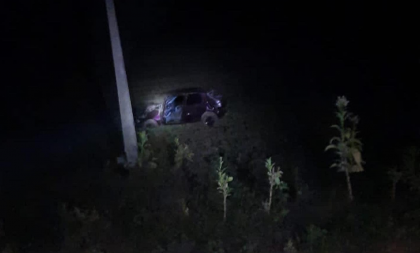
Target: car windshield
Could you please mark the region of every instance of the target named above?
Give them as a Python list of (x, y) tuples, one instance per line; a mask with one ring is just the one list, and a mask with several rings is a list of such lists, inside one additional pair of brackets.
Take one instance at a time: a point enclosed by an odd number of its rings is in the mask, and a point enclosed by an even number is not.
[(172, 107), (170, 108), (175, 107), (182, 104), (184, 100), (184, 95), (180, 95), (176, 96), (177, 95), (172, 95), (167, 98), (165, 104), (167, 108)]
[(165, 106), (164, 115), (165, 117), (169, 117), (175, 109), (178, 106), (182, 106), (184, 99), (185, 101), (185, 96), (183, 95), (171, 95), (166, 99)]
[(179, 105), (182, 105), (185, 97), (182, 95), (180, 95), (176, 97), (174, 101), (174, 103), (173, 101), (175, 107)]

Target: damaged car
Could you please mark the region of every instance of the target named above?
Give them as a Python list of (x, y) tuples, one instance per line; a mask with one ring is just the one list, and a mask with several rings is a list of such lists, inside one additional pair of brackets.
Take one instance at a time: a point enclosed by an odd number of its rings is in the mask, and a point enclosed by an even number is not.
[(222, 95), (216, 94), (213, 90), (208, 91), (198, 88), (185, 89), (175, 90), (167, 93), (162, 101), (158, 103), (149, 105), (145, 108), (144, 113), (136, 118), (136, 123), (138, 128), (152, 128), (160, 125), (179, 124), (201, 121), (206, 125), (213, 126), (217, 123), (218, 119), (223, 116), (224, 112), (225, 104), (222, 100)]

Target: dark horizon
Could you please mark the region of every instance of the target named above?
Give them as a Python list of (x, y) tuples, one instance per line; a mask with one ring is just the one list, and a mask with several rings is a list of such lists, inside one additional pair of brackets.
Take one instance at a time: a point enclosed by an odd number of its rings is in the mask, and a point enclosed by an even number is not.
[[(345, 95), (351, 100), (351, 108), (362, 116), (361, 127), (371, 134), (380, 132), (395, 140), (420, 137), (419, 123), (415, 115), (419, 107), (415, 73), (418, 63), (416, 45), (410, 30), (412, 24), (410, 15), (402, 16), (404, 9), (385, 5), (373, 15), (367, 9), (351, 6), (329, 4), (327, 9), (316, 5), (306, 9), (286, 4), (253, 6), (217, 3), (210, 4), (187, 1), (178, 4), (159, 2), (117, 1), (116, 6), (128, 76), (130, 84), (139, 80), (189, 71), (193, 68), (210, 73), (220, 71), (232, 71), (243, 82), (242, 87), (250, 94), (254, 94), (256, 82), (259, 91), (264, 89), (290, 93), (289, 99), (300, 112), (311, 109), (331, 110), (336, 96)], [(8, 84), (10, 89), (9, 104), (22, 98), (25, 102), (12, 107), (12, 129), (33, 132), (45, 130), (54, 125), (63, 127), (72, 122), (85, 122), (94, 117), (107, 117), (109, 111), (101, 94), (104, 88), (112, 91), (114, 77), (104, 2), (98, 0), (86, 5), (79, 1), (56, 3), (16, 5), (8, 11), (10, 22), (5, 24), (10, 33), (6, 41), (8, 48), (6, 55), (12, 68), (11, 77), (16, 79), (16, 85)], [(167, 64), (159, 66), (149, 60), (160, 51), (169, 55)], [(178, 57), (183, 53), (192, 58), (191, 64), (202, 64), (202, 66), (191, 66)], [(331, 115), (329, 110), (326, 117)]]

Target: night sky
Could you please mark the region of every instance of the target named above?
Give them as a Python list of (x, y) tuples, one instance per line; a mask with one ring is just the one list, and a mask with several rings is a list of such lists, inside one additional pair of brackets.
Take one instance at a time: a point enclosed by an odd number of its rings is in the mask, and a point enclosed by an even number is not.
[[(280, 90), (289, 93), (303, 131), (302, 136), (309, 148), (323, 144), (316, 136), (329, 130), (316, 122), (331, 120), (334, 102), (337, 95), (345, 95), (351, 100), (351, 109), (363, 118), (360, 127), (366, 141), (379, 157), (384, 156), (407, 143), (416, 142), (420, 137), (418, 92), (414, 91), (419, 82), (418, 77), (419, 58), (416, 21), (408, 6), (379, 4), (337, 3), (337, 1), (292, 4), (288, 1), (273, 3), (269, 1), (250, 2), (202, 1), (127, 1), (116, 1), (117, 13), (129, 79), (133, 76), (146, 76), (150, 73), (143, 56), (152, 50), (169, 50), (179, 48), (243, 52), (234, 60), (221, 57), (212, 58), (212, 64), (230, 69), (244, 80), (244, 89), (249, 92), (270, 93)], [(108, 101), (102, 94), (104, 89), (112, 90), (114, 86), (112, 61), (104, 1), (97, 0), (88, 1), (11, 1), (5, 9), (2, 25), (6, 35), (2, 36), (4, 60), (7, 68), (3, 95), (6, 106), (8, 134), (2, 144), (7, 156), (3, 172), (20, 175), (22, 170), (31, 172), (48, 169), (64, 162), (71, 168), (69, 155), (80, 146), (87, 146), (95, 132), (99, 135), (115, 131), (108, 106), (116, 101)], [(264, 86), (264, 81), (276, 79), (279, 86)], [(119, 148), (118, 140), (103, 140)], [(263, 103), (256, 98), (255, 103)], [(107, 149), (105, 154), (113, 152)]]

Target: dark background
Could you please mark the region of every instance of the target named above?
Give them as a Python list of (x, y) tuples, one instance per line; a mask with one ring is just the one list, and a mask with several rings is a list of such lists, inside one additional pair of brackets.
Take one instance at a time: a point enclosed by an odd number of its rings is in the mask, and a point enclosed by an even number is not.
[[(336, 96), (344, 94), (350, 99), (352, 109), (362, 117), (361, 127), (366, 143), (371, 141), (377, 154), (394, 150), (396, 145), (419, 138), (417, 76), (418, 62), (418, 45), (415, 34), (415, 17), (408, 6), (401, 5), (342, 3), (329, 2), (293, 5), (286, 1), (273, 4), (268, 1), (243, 3), (215, 1), (117, 1), (116, 6), (126, 60), (128, 75), (147, 76), (150, 72), (143, 57), (149, 49), (170, 51), (171, 48), (198, 48), (210, 51), (227, 52), (236, 50), (241, 53), (234, 59), (215, 57), (213, 65), (220, 64), (245, 80), (243, 86), (250, 92), (277, 92), (278, 87), (261, 87), (262, 80), (278, 79), (278, 85), (289, 93), (290, 101), (295, 103), (296, 113), (306, 134), (316, 140), (317, 126), (320, 117), (330, 117)], [(6, 125), (14, 134), (7, 134), (4, 144), (13, 164), (34, 153), (38, 156), (53, 152), (55, 157), (68, 152), (69, 146), (81, 147), (85, 144), (74, 142), (85, 128), (109, 125), (109, 107), (116, 107), (116, 97), (103, 97), (103, 90), (112, 91), (114, 87), (113, 69), (104, 1), (45, 1), (41, 4), (30, 1), (16, 1), (8, 4), (2, 23), (5, 33), (2, 37), (6, 73), (4, 99), (7, 116)], [(89, 140), (80, 136), (81, 142)]]
[[(381, 170), (384, 164), (392, 164), (400, 158), (394, 155), (407, 144), (418, 143), (420, 136), (418, 78), (419, 56), (416, 23), (417, 19), (409, 6), (332, 1), (311, 3), (299, 3), (263, 1), (254, 2), (198, 1), (116, 1), (117, 13), (126, 61), (128, 76), (148, 76), (151, 72), (144, 57), (151, 49), (169, 51), (173, 48), (193, 48), (217, 53), (210, 66), (226, 68), (243, 81), (243, 88), (250, 94), (256, 94), (254, 103), (270, 103), (276, 106), (279, 101), (265, 99), (265, 93), (285, 92), (296, 113), (304, 147), (315, 168), (329, 163), (322, 150), (331, 133), (327, 126), (334, 121), (333, 114), (335, 100), (338, 95), (346, 95), (350, 101), (350, 109), (361, 116), (360, 128), (366, 149), (366, 158), (371, 164), (369, 175)], [(121, 152), (120, 136), (111, 111), (117, 107), (114, 76), (104, 1), (10, 1), (4, 9), (5, 13), (2, 17), (3, 62), (6, 66), (3, 87), (6, 135), (2, 141), (1, 194), (18, 203), (24, 202), (28, 191), (35, 189), (49, 189), (51, 180), (59, 176), (65, 176), (82, 164), (92, 164), (95, 169), (106, 159)], [(278, 80), (278, 86), (263, 85), (264, 81)], [(228, 52), (239, 52), (230, 59)], [(321, 185), (326, 182), (319, 175)]]

